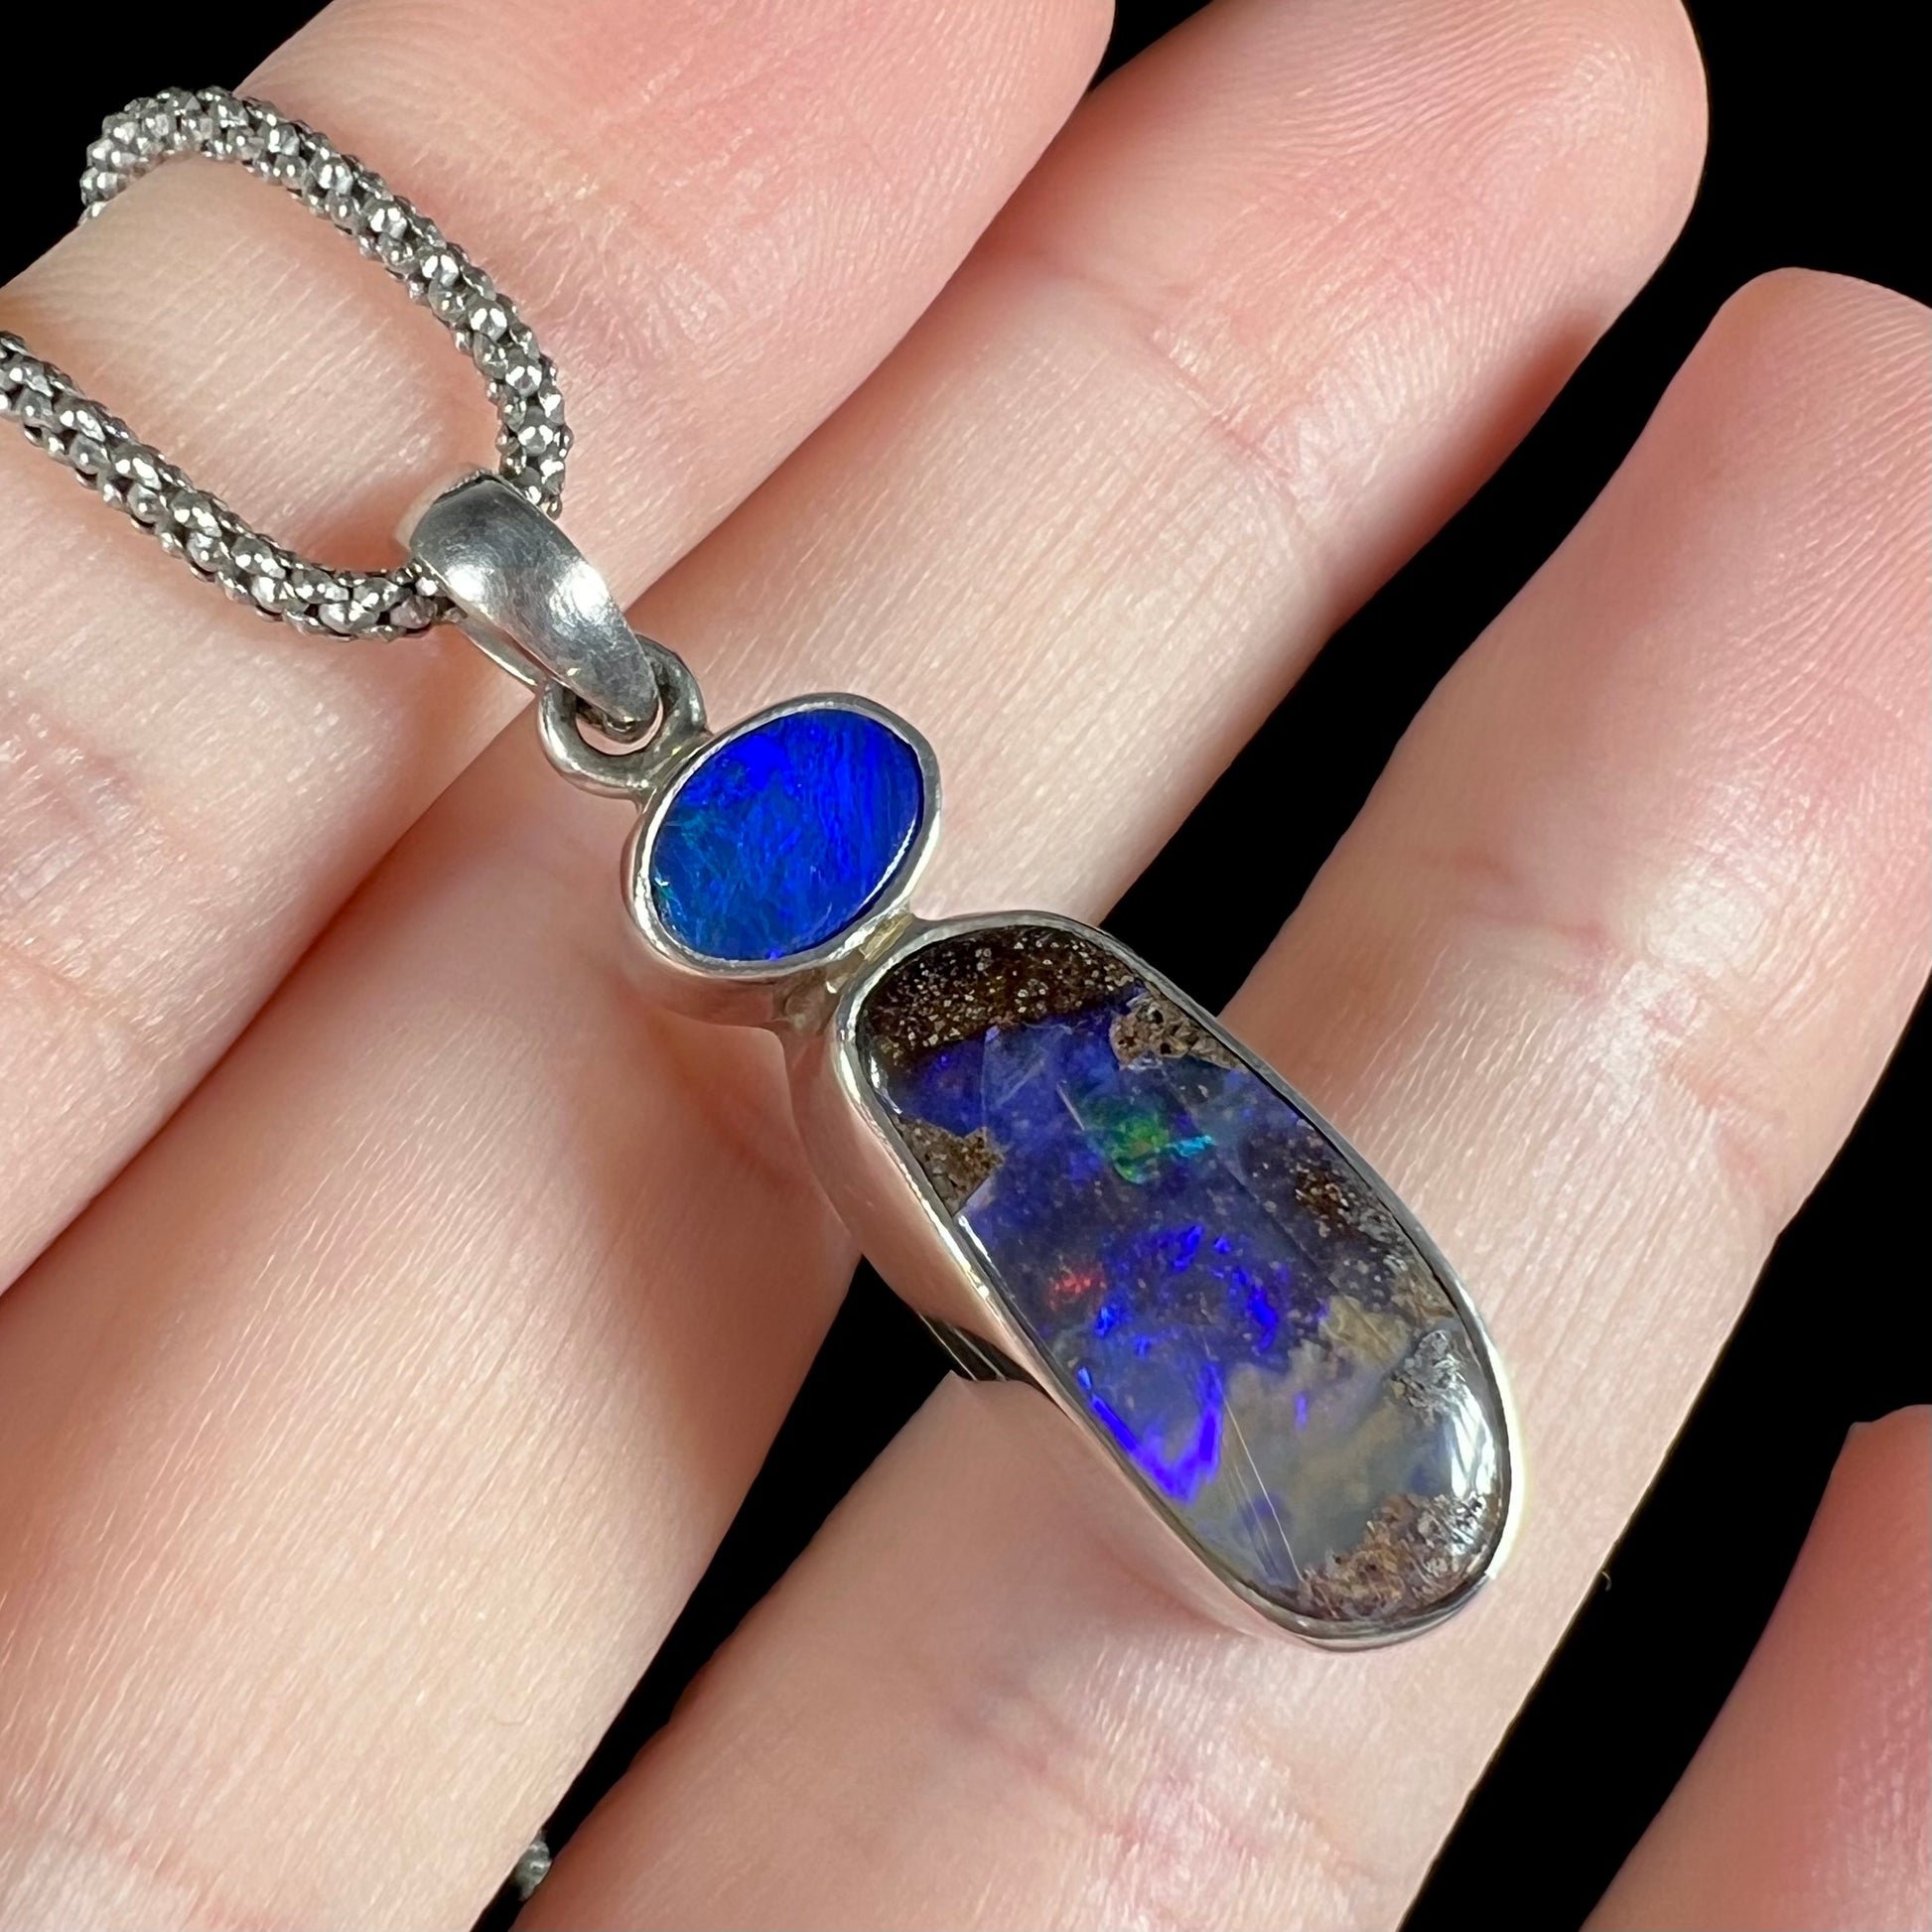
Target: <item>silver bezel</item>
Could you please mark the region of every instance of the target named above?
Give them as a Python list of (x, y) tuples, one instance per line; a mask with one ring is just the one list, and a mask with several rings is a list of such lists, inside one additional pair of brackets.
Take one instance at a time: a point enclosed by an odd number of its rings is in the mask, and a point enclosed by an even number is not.
[[(926, 738), (897, 714), (866, 698), (845, 693), (816, 693), (775, 703), (720, 731), (693, 739), (655, 779), (623, 856), (623, 892), (629, 922), (642, 946), (632, 949), (632, 970), (649, 998), (706, 1020), (781, 1025), (797, 1005), (800, 993), (823, 989), (826, 998), (851, 967), (889, 946), (907, 921), (906, 902), (933, 849), (942, 811), (938, 761)], [(922, 813), (913, 838), (871, 907), (861, 918), (815, 948), (774, 960), (739, 961), (720, 959), (691, 950), (663, 925), (653, 901), (649, 871), (655, 840), (682, 785), (709, 758), (739, 738), (778, 718), (818, 710), (855, 711), (887, 727), (915, 753), (922, 785)]]
[[(1362, 1649), (1421, 1634), (1461, 1609), (1501, 1566), (1515, 1534), (1521, 1492), (1515, 1409), (1492, 1342), (1455, 1272), (1391, 1187), (1317, 1109), (1191, 999), (1120, 942), (1068, 917), (1021, 911), (908, 923), (892, 946), (844, 985), (827, 1027), (797, 1034), (790, 1042), (794, 1103), (810, 1155), (832, 1199), (881, 1273), (916, 1311), (998, 1351), (1079, 1429), (1081, 1439), (1113, 1475), (1116, 1499), (1123, 1489), (1138, 1503), (1135, 1549), (1180, 1594), (1238, 1628), (1264, 1625), (1328, 1649)], [(1212, 1035), (1328, 1138), (1437, 1273), (1473, 1339), (1498, 1419), (1503, 1521), (1490, 1562), (1453, 1595), (1422, 1615), (1380, 1627), (1337, 1629), (1275, 1604), (1227, 1568), (1153, 1491), (1018, 1317), (901, 1144), (865, 1070), (857, 1030), (866, 1001), (885, 974), (927, 946), (973, 932), (1027, 924), (1065, 931), (1101, 945)]]

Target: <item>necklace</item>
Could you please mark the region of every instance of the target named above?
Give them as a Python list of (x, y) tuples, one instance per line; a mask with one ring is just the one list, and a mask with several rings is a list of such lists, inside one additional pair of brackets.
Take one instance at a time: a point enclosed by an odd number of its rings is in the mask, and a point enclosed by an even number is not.
[(933, 749), (911, 725), (862, 697), (829, 693), (786, 699), (720, 731), (708, 726), (698, 683), (677, 653), (631, 629), (604, 581), (558, 527), (570, 441), (558, 374), (511, 301), (429, 220), (359, 162), (266, 104), (213, 89), (143, 97), (105, 123), (81, 182), (88, 216), (164, 160), (184, 153), (238, 162), (322, 213), (427, 306), (477, 367), (499, 417), (497, 470), (462, 477), (412, 518), (405, 565), (387, 573), (329, 569), (252, 528), (8, 334), (0, 334), (0, 412), (201, 576), (272, 620), (338, 638), (397, 638), (450, 622), (532, 691), (539, 742), (559, 774), (638, 809), (620, 875), (638, 979), (650, 997), (705, 1019), (766, 1027), (784, 1042), (799, 1125), (818, 1175), (857, 1239), (968, 1377), (1029, 1383), (1056, 1406), (1108, 1469), (1148, 1564), (1212, 1612), (1335, 1647), (1374, 1644), (1429, 1628), (1461, 1606), (1497, 1565), (1515, 1505), (1508, 1403), (1492, 1351), (1454, 1273), (1390, 1188), (1312, 1107), (1181, 992), (1103, 932), (1046, 912), (926, 920), (909, 906), (939, 825), (941, 780)]

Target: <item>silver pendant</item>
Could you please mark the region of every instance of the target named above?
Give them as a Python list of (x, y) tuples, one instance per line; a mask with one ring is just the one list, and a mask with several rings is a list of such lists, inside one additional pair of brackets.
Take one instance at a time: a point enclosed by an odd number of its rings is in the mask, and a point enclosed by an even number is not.
[(800, 1127), (821, 1179), (859, 1241), (968, 1375), (1028, 1383), (1052, 1402), (1107, 1470), (1146, 1563), (1216, 1614), (1341, 1648), (1384, 1642), (1429, 1628), (1465, 1603), (1499, 1562), (1517, 1503), (1508, 1400), (1482, 1327), (1449, 1267), (1391, 1190), (1306, 1101), (1175, 988), (1104, 934), (1047, 912), (926, 922), (909, 902), (939, 825), (939, 772), (917, 731), (865, 698), (833, 694), (787, 700), (721, 732), (708, 728), (697, 684), (675, 652), (632, 631), (601, 577), (557, 528), (570, 441), (557, 374), (511, 301), (437, 227), (361, 163), (262, 101), (172, 88), (110, 116), (90, 150), (82, 203), (95, 213), (138, 176), (182, 153), (234, 162), (279, 185), (348, 236), (436, 315), (483, 378), (499, 418), (497, 475), (465, 478), (422, 510), (400, 569), (375, 573), (317, 564), (245, 523), (11, 335), (0, 335), (0, 413), (196, 573), (274, 621), (331, 637), (397, 637), (449, 621), (532, 690), (545, 754), (572, 782), (638, 807), (621, 874), (638, 977), (652, 997), (704, 1018), (767, 1026), (785, 1044)]
[(1455, 1611), (1493, 1571), (1510, 1529), (1513, 1496), (1508, 1406), (1486, 1337), (1451, 1269), (1390, 1189), (1316, 1111), (1192, 1001), (1107, 935), (1063, 917), (1035, 911), (927, 922), (909, 900), (938, 827), (940, 778), (932, 750), (911, 726), (864, 698), (828, 693), (781, 702), (718, 733), (706, 727), (694, 680), (673, 652), (631, 633), (602, 582), (554, 525), (499, 480), (477, 475), (432, 501), (408, 535), (412, 555), (483, 648), (537, 689), (539, 733), (550, 759), (572, 780), (638, 805), (621, 872), (639, 981), (653, 998), (704, 1018), (767, 1026), (784, 1041), (800, 1128), (820, 1180), (867, 1253), (970, 1376), (1027, 1382), (1055, 1404), (1133, 1504), (1149, 1565), (1209, 1609), (1330, 1646), (1374, 1645), (1424, 1630)]

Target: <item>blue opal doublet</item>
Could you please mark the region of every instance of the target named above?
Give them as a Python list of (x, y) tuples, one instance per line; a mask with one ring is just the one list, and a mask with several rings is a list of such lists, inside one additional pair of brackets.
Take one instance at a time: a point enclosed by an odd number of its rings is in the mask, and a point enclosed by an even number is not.
[(779, 960), (820, 947), (866, 915), (884, 896), (919, 834), (927, 806), (919, 755), (905, 738), (868, 711), (823, 704), (775, 713), (726, 735), (704, 750), (680, 779), (657, 824), (648, 855), (648, 888), (657, 919), (674, 940), (692, 954), (733, 964)]
[(930, 942), (892, 967), (868, 994), (858, 1028), (863, 1066), (907, 1157), (931, 1187), (971, 1262), (1036, 1348), (1036, 1366), (1087, 1410), (1162, 1509), (1252, 1592), (1323, 1635), (1386, 1634), (1446, 1609), (1490, 1562), (1505, 1519), (1507, 1467), (1500, 1399), (1483, 1350), (1440, 1278), (1361, 1169), (1182, 998), (1084, 929), (1044, 922), (981, 927)]

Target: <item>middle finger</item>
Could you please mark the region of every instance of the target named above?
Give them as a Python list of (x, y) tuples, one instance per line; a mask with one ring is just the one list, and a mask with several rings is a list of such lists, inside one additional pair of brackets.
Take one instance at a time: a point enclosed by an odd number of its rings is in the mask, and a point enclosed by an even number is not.
[[(802, 1173), (768, 1041), (640, 1016), (606, 945), (619, 815), (558, 786), (519, 736), (498, 747), (409, 841), (231, 1060), (96, 1211), (0, 1310), (0, 1483), (35, 1500), (0, 1554), (1, 1764), (32, 1818), (67, 1823), (26, 1900), (88, 1901), (138, 1867), (243, 1916), (454, 1918), (485, 1893), (647, 1657), (734, 1508), (845, 1280), (852, 1253)], [(1132, 873), (1348, 602), (1496, 459), (1663, 247), (1695, 171), (1695, 65), (1674, 11), (1524, 0), (1445, 10), (1418, 0), (1280, 8), (1238, 0), (1213, 10), (1101, 90), (914, 339), (809, 450), (651, 600), (644, 621), (696, 658), (727, 717), (757, 696), (823, 681), (863, 687), (932, 728), (960, 802), (941, 889), (1100, 905)], [(68, 1631), (84, 1670), (29, 1669)]]

